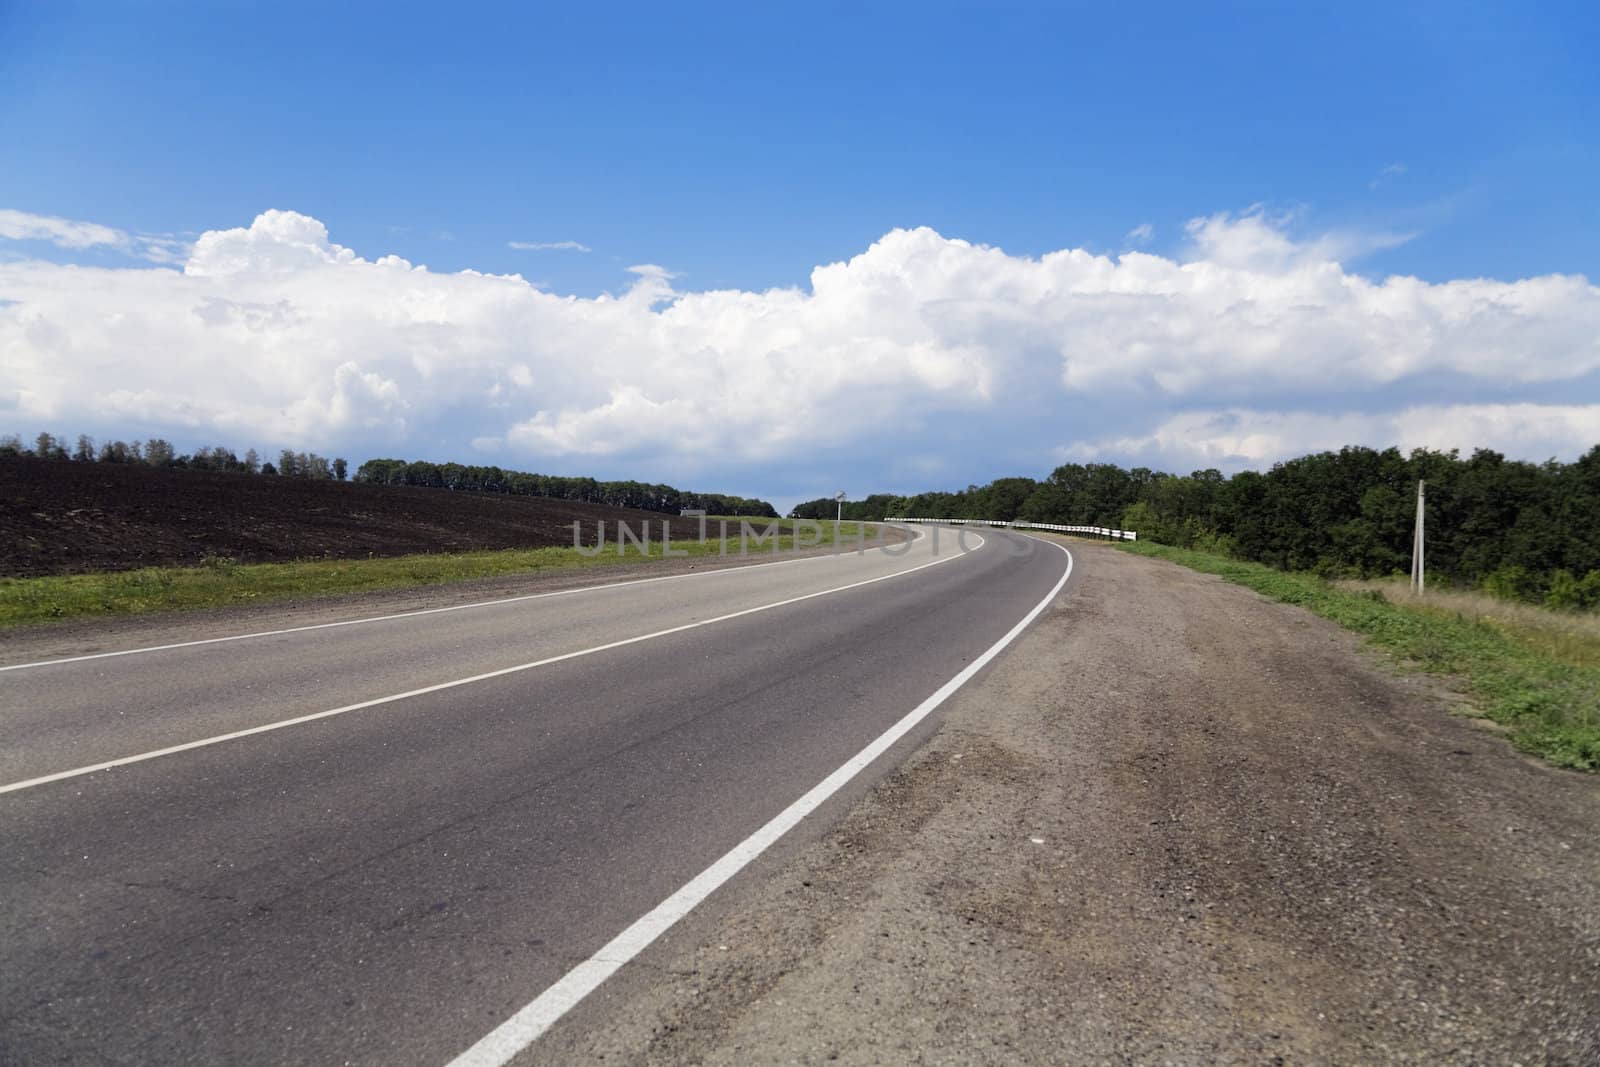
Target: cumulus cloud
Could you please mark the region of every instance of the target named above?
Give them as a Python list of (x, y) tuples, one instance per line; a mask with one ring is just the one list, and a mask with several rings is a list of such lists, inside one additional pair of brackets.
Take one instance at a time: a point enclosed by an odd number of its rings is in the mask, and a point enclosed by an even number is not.
[[(798, 480), (823, 461), (872, 488), (910, 488), (1012, 472), (1043, 474), (1060, 456), (1136, 457), (1174, 468), (1193, 461), (1259, 463), (1343, 442), (1489, 446), (1538, 457), (1579, 452), (1600, 435), (1589, 400), (1600, 377), (1600, 291), (1581, 276), (1553, 274), (1520, 280), (1365, 278), (1340, 259), (1387, 237), (1291, 234), (1291, 222), (1256, 209), (1190, 221), (1188, 249), (1176, 259), (1135, 251), (1112, 257), (1069, 248), (1032, 259), (920, 229), (891, 231), (855, 257), (813, 269), (807, 287), (691, 292), (664, 266), (637, 264), (618, 291), (587, 299), (548, 293), (518, 275), (434, 272), (392, 255), (369, 259), (335, 242), (321, 221), (290, 211), (265, 211), (246, 227), (209, 231), (185, 248), (180, 268), (70, 266), (36, 260), (0, 262), (0, 419), (19, 431), (39, 426), (125, 432), (185, 429), (206, 439), (450, 457), (478, 453), (514, 465), (689, 479), (682, 471), (721, 472), (721, 484), (757, 490), (779, 470)], [(1414, 382), (1447, 382), (1454, 407), (1409, 408)], [(59, 219), (52, 232), (87, 240), (98, 231)], [(1568, 390), (1563, 407), (1530, 402), (1536, 391)]]
[(539, 242), (511, 241), (507, 242), (508, 247), (515, 250), (528, 251), (575, 251), (585, 253), (592, 252), (591, 248), (579, 242), (570, 240), (552, 242)]
[(1261, 467), (1305, 451), (1334, 450), (1349, 444), (1381, 448), (1457, 450), (1465, 454), (1482, 447), (1525, 458), (1572, 457), (1600, 443), (1600, 404), (1574, 405), (1520, 403), (1508, 404), (1419, 405), (1382, 413), (1263, 412), (1242, 409), (1186, 412), (1166, 420), (1148, 433), (1068, 446), (1060, 451), (1063, 458), (1082, 460), (1148, 457), (1187, 469)]

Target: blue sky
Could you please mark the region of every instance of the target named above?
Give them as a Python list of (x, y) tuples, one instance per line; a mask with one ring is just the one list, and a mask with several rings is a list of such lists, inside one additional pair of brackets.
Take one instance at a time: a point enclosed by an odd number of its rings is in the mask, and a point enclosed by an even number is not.
[[(628, 293), (649, 263), (669, 271), (671, 293), (810, 287), (813, 268), (858, 258), (889, 232), (920, 227), (1027, 262), (1064, 248), (1115, 258), (1135, 250), (1183, 263), (1231, 253), (1198, 249), (1194, 219), (1249, 220), (1353, 278), (1411, 275), (1428, 284), (1600, 274), (1600, 21), (1586, 5), (1153, 5), (1133, 13), (1102, 5), (595, 6), (569, 11), (362, 4), (9, 4), (0, 6), (0, 209), (160, 237), (181, 269), (185, 244), (280, 208), (322, 223), (331, 242), (370, 262), (390, 253), (436, 272), (516, 273), (555, 296)], [(307, 330), (401, 392), (406, 428), (286, 418), (280, 436), (292, 444), (316, 430), (349, 453), (478, 451), (515, 467), (647, 476), (792, 499), (810, 483), (906, 489), (1046, 471), (1066, 457), (1241, 464), (1273, 458), (1231, 440), (1183, 449), (1181, 417), (1320, 412), (1357, 434), (1383, 434), (1406, 404), (1593, 403), (1591, 285), (1557, 309), (1525, 302), (1498, 369), (1459, 349), (1394, 374), (1341, 376), (1348, 362), (1382, 366), (1405, 353), (1330, 351), (1323, 389), (1299, 380), (1265, 391), (1180, 389), (1161, 368), (1121, 384), (1098, 372), (1045, 403), (1013, 441), (1006, 367), (1017, 351), (1070, 366), (1077, 351), (1049, 340), (1082, 311), (1024, 301), (1029, 340), (941, 338), (971, 375), (918, 363), (916, 329), (897, 335), (912, 388), (927, 392), (896, 428), (916, 436), (917, 463), (879, 459), (889, 437), (860, 432), (801, 461), (791, 448), (742, 450), (751, 428), (727, 418), (722, 446), (583, 449), (581, 415), (627, 391), (622, 361), (604, 382), (571, 383), (578, 370), (509, 323), (473, 322), (468, 334), (504, 333), (504, 364), (570, 387), (514, 402), (513, 414), (571, 424), (569, 434), (470, 433), (471, 402), (423, 415), (404, 378), (368, 363), (332, 325)], [(65, 357), (38, 349), (36, 314), (28, 356), (0, 366), (18, 396), (6, 421), (129, 430), (257, 440), (274, 429), (207, 396), (170, 404), (75, 406), (25, 382), (32, 366)], [(17, 222), (0, 259), (150, 272), (139, 240), (65, 243)], [(0, 278), (0, 299), (66, 314), (68, 279)], [(1523, 374), (1517, 345), (1555, 343), (1570, 373)], [(924, 318), (969, 297), (960, 275), (913, 299)], [(1546, 440), (1521, 429), (1502, 446), (1570, 450), (1585, 430)], [(1169, 353), (1174, 361), (1262, 340), (1232, 338)], [(1290, 267), (1264, 265), (1257, 246), (1233, 267), (1276, 278)], [(693, 404), (642, 374), (644, 401)], [(807, 357), (800, 326), (781, 334), (793, 359)], [(829, 394), (817, 385), (800, 408), (824, 412)], [(304, 371), (311, 390), (344, 362)], [(586, 249), (514, 249), (510, 244), (578, 243)], [(716, 349), (735, 364), (761, 354)], [(153, 394), (135, 378), (118, 395)], [(965, 398), (990, 382), (988, 406)]]

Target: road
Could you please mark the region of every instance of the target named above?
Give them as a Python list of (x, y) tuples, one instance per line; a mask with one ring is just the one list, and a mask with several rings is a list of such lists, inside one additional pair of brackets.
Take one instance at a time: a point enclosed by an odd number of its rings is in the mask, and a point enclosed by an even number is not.
[(1041, 614), (1005, 655), (943, 706), (937, 731), (820, 837), (694, 914), (538, 1040), (517, 1067), (595, 1063), (747, 1067), (751, 1064), (1176, 1064), (1600, 1064), (1600, 779), (1521, 756), (1498, 734), (1458, 714), (1460, 693), (1374, 655), (1335, 624), (1210, 576), (1105, 546), (1079, 545), (1071, 592)]
[[(500, 1062), (566, 1004), (620, 965), (664, 922), (663, 901), (695, 902), (802, 814), (791, 837), (804, 840), (928, 734), (937, 701), (1067, 588), (1071, 557), (1058, 547), (997, 530), (969, 536), (964, 553), (949, 530), (902, 546), (220, 641), (202, 635), (196, 644), (0, 667), (0, 1062), (446, 1063), (472, 1048), (475, 1062)], [(886, 751), (860, 776), (844, 780), (874, 741)], [(625, 952), (612, 940), (643, 918)]]

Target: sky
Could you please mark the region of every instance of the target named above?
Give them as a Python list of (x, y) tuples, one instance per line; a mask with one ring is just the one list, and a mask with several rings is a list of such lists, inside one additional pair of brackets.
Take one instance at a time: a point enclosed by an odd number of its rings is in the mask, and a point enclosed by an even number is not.
[(654, 481), (773, 500), (949, 488), (1086, 461), (1234, 471), (1341, 444), (1498, 450), (1522, 459), (1575, 458), (1600, 440), (1600, 17), (1586, 4), (1154, 4), (582, 5), (35, 3), (0, 0), (0, 432), (168, 438), (179, 444), (497, 463), (507, 468)]

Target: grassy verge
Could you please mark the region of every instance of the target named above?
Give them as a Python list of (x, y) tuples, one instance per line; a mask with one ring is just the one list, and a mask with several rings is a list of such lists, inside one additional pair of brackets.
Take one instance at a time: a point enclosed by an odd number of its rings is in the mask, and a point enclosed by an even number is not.
[[(652, 539), (647, 554), (631, 543), (619, 546), (611, 539), (599, 554), (591, 556), (569, 547), (416, 555), (355, 560), (316, 560), (287, 563), (245, 564), (218, 558), (200, 566), (145, 568), (129, 571), (0, 580), (0, 628), (91, 616), (134, 615), (442, 584), (470, 579), (588, 568), (662, 558), (663, 544)], [(702, 541), (672, 541), (672, 551), (693, 557), (783, 554), (796, 550), (793, 522), (782, 522), (777, 537), (745, 542), (739, 535), (738, 520), (731, 520), (727, 541), (714, 536)], [(868, 538), (876, 532), (875, 524), (844, 523), (837, 532), (844, 549), (865, 530)], [(832, 522), (820, 524), (821, 545), (833, 545), (836, 532)], [(802, 548), (812, 544), (812, 527), (801, 530)], [(759, 535), (767, 529), (767, 521), (751, 522)], [(713, 535), (719, 528), (714, 518), (707, 527)]]
[(1431, 594), (1420, 602), (1401, 590), (1329, 582), (1313, 575), (1281, 572), (1266, 566), (1138, 541), (1119, 546), (1130, 552), (1168, 560), (1240, 584), (1279, 601), (1298, 605), (1366, 636), (1371, 643), (1426, 672), (1459, 677), (1478, 714), (1505, 725), (1514, 744), (1557, 765), (1593, 771), (1600, 768), (1600, 634), (1550, 612), (1488, 613), (1484, 604)]

